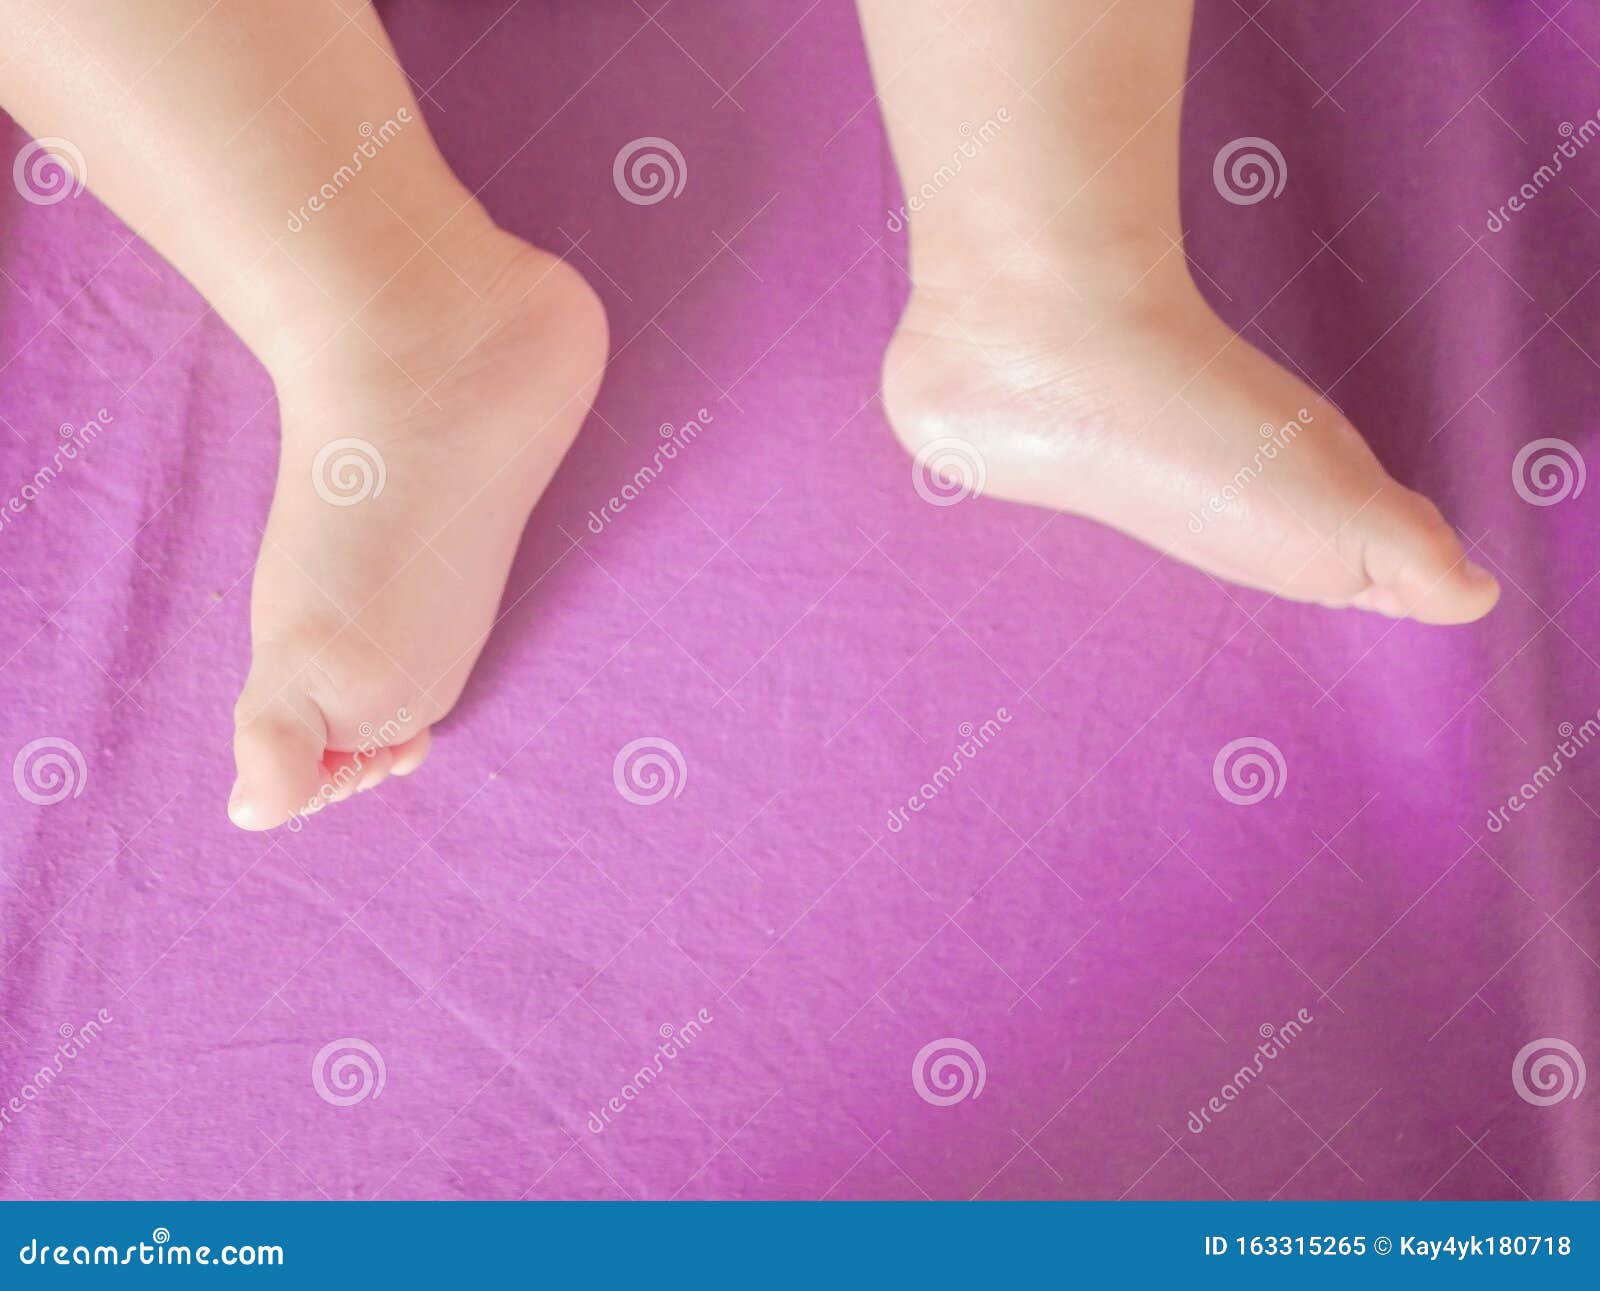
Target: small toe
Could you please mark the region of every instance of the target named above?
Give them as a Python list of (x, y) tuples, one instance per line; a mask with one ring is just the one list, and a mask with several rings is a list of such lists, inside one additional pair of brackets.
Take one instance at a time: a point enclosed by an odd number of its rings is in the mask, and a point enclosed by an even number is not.
[(431, 728), (425, 728), (416, 735), (388, 750), (393, 755), (388, 774), (401, 777), (408, 776), (418, 769), (427, 758), (431, 745)]
[(322, 763), (327, 785), (325, 796), (329, 803), (342, 802), (356, 794), (374, 786), (388, 776), (391, 759), (390, 750), (381, 747), (369, 756), (354, 752), (327, 752)]
[(394, 758), (393, 751), (388, 748), (378, 748), (372, 756), (364, 760), (360, 775), (355, 785), (355, 792), (362, 793), (374, 788), (385, 780), (391, 773)]

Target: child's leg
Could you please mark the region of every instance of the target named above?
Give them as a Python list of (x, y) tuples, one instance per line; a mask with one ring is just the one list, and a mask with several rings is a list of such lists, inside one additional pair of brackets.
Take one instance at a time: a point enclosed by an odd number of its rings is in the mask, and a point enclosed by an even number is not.
[[(586, 415), (605, 358), (605, 323), (597, 300), (573, 270), (496, 227), (439, 157), (379, 22), (364, 0), (0, 0), (0, 101), (30, 132), (69, 139), (85, 157), (88, 186), (189, 278), (267, 367), (276, 384), (283, 427), (278, 480), (252, 592), (253, 665), (236, 714), (234, 819), (248, 827), (271, 827), (330, 787), (412, 770), (426, 751), (428, 727), (452, 706), (492, 623), (525, 519)], [(375, 742), (389, 746), (368, 758), (338, 757)]]
[(1177, 137), (1191, 13), (1185, 1), (1012, 0), (977, 11), (952, 0), (859, 0), (878, 90), (905, 189), (918, 196), (908, 221), (915, 291), (885, 364), (884, 400), (897, 432), (912, 451), (957, 462), (969, 444), (981, 460), (987, 493), (1091, 516), (1224, 578), (1300, 599), (1446, 623), (1472, 620), (1489, 610), (1499, 592), (1493, 579), (1466, 560), (1458, 539), (1428, 500), (1394, 482), (1330, 404), (1223, 327), (1196, 293), (1180, 250)]

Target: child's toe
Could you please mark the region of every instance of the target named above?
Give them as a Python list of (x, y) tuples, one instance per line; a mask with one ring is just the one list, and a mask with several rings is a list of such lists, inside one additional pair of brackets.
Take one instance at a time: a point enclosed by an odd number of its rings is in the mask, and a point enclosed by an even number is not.
[(228, 812), (235, 825), (248, 830), (274, 829), (315, 801), (324, 783), (323, 760), (326, 728), (313, 704), (275, 697), (262, 705), (252, 704), (248, 688), (237, 709), (234, 748), (237, 773)]
[(416, 735), (391, 749), (393, 760), (389, 770), (389, 774), (403, 777), (411, 774), (420, 767), (427, 758), (431, 744), (431, 728), (424, 728)]
[(364, 759), (359, 778), (355, 785), (355, 792), (364, 792), (376, 787), (391, 774), (394, 757), (392, 749), (380, 747), (371, 757)]
[(1373, 517), (1374, 528), (1364, 548), (1364, 562), (1371, 584), (1351, 600), (1353, 605), (1394, 617), (1409, 617), (1428, 624), (1462, 624), (1478, 619), (1491, 609), (1499, 597), (1499, 585), (1490, 573), (1470, 561), (1457, 534), (1428, 499), (1407, 490), (1395, 502)]

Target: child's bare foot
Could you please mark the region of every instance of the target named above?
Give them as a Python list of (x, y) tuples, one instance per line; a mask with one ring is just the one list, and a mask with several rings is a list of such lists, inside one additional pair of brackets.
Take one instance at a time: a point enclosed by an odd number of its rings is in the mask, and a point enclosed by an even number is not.
[(430, 726), (452, 707), (491, 627), (525, 520), (585, 417), (607, 355), (601, 305), (575, 271), (499, 229), (442, 157), (370, 0), (123, 0), (117, 5), (63, 5), (42, 0), (0, 3), (0, 103), (34, 135), (72, 140), (99, 197), (187, 278), (274, 377), (283, 427), (278, 479), (252, 592), (252, 663), (236, 715), (233, 819), (246, 828), (268, 828), (389, 775), (411, 772), (426, 754)]
[(883, 396), (897, 435), (934, 472), (942, 461), (982, 476), (984, 493), (1092, 517), (1219, 577), (1296, 599), (1437, 623), (1463, 623), (1487, 613), (1499, 594), (1493, 577), (1467, 560), (1460, 542), (1431, 501), (1395, 482), (1335, 408), (1224, 327), (1187, 282), (1170, 275), (1127, 300), (1084, 308), (1050, 275), (991, 281), (973, 298), (956, 289), (916, 291), (886, 358)]
[(599, 302), (574, 269), (514, 238), (494, 230), (451, 257), (451, 280), (404, 273), (326, 346), (287, 335), (280, 350), (263, 355), (277, 383), (283, 428), (279, 475), (252, 591), (253, 662), (236, 713), (235, 753), (238, 775), (229, 814), (244, 829), (265, 829), (393, 775), (409, 774), (426, 755), (430, 727), (453, 706), (494, 621), (507, 574), (529, 512), (550, 479), (589, 409), (606, 356), (606, 326)]
[(1180, 254), (1179, 153), (1192, 0), (1171, 0), (1154, 22), (1147, 7), (1106, 0), (1010, 0), (974, 25), (959, 0), (858, 0), (887, 124), (906, 192), (914, 294), (885, 363), (884, 399), (896, 432), (932, 469), (947, 461), (963, 473), (982, 470), (987, 493), (1092, 517), (1223, 578), (1299, 599), (1448, 624), (1476, 619), (1495, 603), (1497, 584), (1466, 560), (1460, 543), (1429, 501), (1394, 482), (1334, 408), (1228, 330), (1199, 297)]

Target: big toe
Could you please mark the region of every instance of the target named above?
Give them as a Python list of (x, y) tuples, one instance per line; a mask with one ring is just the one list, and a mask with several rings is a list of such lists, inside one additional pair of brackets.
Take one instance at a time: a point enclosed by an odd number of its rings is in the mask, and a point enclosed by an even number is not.
[(236, 710), (234, 749), (237, 774), (228, 809), (233, 823), (246, 830), (270, 830), (316, 804), (326, 779), (323, 761), (327, 727), (315, 705), (303, 698), (273, 693), (261, 701), (248, 686)]
[(1496, 604), (1500, 589), (1494, 576), (1470, 560), (1458, 536), (1433, 503), (1421, 495), (1405, 489), (1390, 502), (1375, 504), (1369, 515), (1362, 550), (1369, 585), (1352, 598), (1351, 605), (1397, 618), (1411, 618), (1423, 623), (1444, 625), (1468, 623), (1483, 616)]

